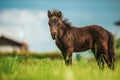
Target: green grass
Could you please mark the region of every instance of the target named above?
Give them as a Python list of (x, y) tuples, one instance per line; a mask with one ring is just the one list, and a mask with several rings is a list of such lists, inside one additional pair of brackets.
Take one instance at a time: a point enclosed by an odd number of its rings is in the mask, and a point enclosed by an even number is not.
[(96, 62), (92, 61), (86, 62), (88, 61), (82, 60), (81, 59), (78, 63), (76, 60), (73, 60), (73, 64), (72, 67), (69, 67), (65, 66), (64, 61), (61, 59), (53, 59), (45, 58), (41, 59), (33, 57), (21, 56), (13, 56), (15, 57), (7, 56), (0, 56), (0, 80), (119, 80), (120, 78), (120, 60), (117, 61), (115, 65), (116, 68), (115, 71), (112, 71), (105, 66), (105, 69), (103, 70), (99, 70), (98, 66), (97, 66)]

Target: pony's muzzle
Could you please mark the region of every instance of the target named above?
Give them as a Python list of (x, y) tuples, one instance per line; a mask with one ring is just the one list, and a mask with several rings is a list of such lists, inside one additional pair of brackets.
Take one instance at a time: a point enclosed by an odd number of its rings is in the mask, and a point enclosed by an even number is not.
[(55, 40), (57, 37), (57, 31), (55, 30), (53, 31), (51, 31), (51, 35), (53, 40)]

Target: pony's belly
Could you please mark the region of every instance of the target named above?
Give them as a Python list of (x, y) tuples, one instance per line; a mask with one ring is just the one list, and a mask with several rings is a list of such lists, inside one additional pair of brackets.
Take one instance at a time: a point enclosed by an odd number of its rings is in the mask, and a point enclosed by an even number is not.
[(89, 50), (89, 48), (87, 49), (74, 49), (73, 53), (74, 52), (80, 52)]
[(74, 52), (80, 52), (85, 51), (90, 49), (90, 47), (88, 46), (78, 46), (80, 47), (75, 47), (74, 50)]

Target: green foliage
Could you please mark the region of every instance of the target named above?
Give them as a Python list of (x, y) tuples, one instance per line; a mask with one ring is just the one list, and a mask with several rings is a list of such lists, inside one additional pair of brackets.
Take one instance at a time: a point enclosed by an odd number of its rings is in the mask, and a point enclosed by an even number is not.
[(120, 49), (120, 38), (116, 39), (116, 44), (115, 48)]
[(80, 61), (81, 57), (81, 55), (80, 54), (76, 54), (76, 60), (79, 61)]
[(12, 73), (17, 70), (17, 68), (19, 64), (18, 60), (16, 59), (18, 59), (17, 55), (15, 58), (7, 57), (8, 58), (4, 57), (0, 57), (1, 58), (0, 61), (0, 69), (1, 69), (3, 73), (7, 74)]
[(62, 59), (58, 59), (42, 58), (42, 59), (29, 56), (23, 56), (17, 55), (13, 57), (11, 56), (0, 56), (0, 80), (119, 80), (120, 78), (119, 73), (120, 75), (120, 60), (117, 61), (115, 65), (116, 67), (115, 71), (112, 71), (105, 66), (105, 69), (103, 71), (99, 70), (99, 69), (96, 62), (92, 61), (86, 62), (85, 60), (81, 60), (79, 61), (73, 60), (73, 64), (72, 67), (65, 66), (64, 61)]
[(114, 36), (115, 38), (114, 42), (115, 40), (115, 48), (116, 60), (120, 60), (120, 38), (116, 38), (116, 36)]

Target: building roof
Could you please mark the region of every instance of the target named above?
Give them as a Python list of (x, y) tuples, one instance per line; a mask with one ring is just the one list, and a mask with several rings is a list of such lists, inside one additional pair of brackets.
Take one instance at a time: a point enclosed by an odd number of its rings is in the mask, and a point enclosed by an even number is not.
[(1, 35), (0, 38), (0, 45), (6, 45), (17, 46), (21, 46), (19, 47), (23, 46), (27, 46), (27, 43), (26, 45), (18, 41), (12, 39), (3, 35)]

